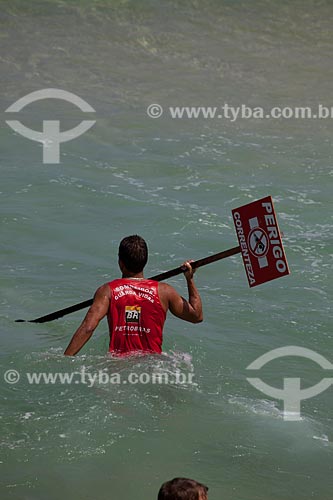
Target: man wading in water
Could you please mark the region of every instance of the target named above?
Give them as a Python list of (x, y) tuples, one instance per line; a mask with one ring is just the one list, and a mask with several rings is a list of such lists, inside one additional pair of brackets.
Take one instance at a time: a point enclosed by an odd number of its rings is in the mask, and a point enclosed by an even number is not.
[(95, 293), (93, 303), (90, 308), (82, 323), (73, 336), (64, 354), (69, 355), (76, 355), (90, 338), (101, 320), (107, 315), (110, 335), (109, 351), (120, 356), (136, 352), (155, 353), (162, 353), (163, 328), (168, 310), (180, 319), (194, 323), (200, 323), (203, 319), (201, 298), (193, 280), (194, 271), (187, 260), (183, 265), (187, 270), (183, 272), (187, 282), (189, 299), (185, 301), (172, 286), (144, 278), (143, 271), (148, 259), (148, 250), (145, 240), (137, 235), (125, 237), (120, 243), (118, 257), (122, 278), (114, 280), (101, 286)]

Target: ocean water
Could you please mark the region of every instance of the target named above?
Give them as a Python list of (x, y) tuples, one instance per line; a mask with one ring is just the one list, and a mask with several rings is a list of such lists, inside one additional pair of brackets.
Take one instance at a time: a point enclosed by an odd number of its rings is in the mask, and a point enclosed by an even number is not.
[[(332, 28), (333, 3), (329, 1), (217, 0), (88, 0), (0, 0), (0, 72), (1, 326), (1, 469), (0, 495), (3, 500), (82, 499), (155, 499), (161, 483), (176, 476), (193, 477), (209, 486), (209, 500), (331, 500), (333, 487), (333, 387), (301, 404), (301, 421), (289, 422), (283, 419), (283, 402), (261, 393), (248, 383), (246, 366), (271, 349), (291, 345), (306, 347), (326, 357), (332, 364), (332, 120), (296, 119), (172, 119), (167, 111), (169, 106), (264, 106), (333, 106)], [(164, 331), (164, 355), (120, 360), (107, 357), (108, 332), (104, 321), (78, 357), (68, 359), (62, 354), (85, 312), (81, 311), (46, 324), (14, 323), (15, 318), (33, 318), (90, 298), (99, 285), (118, 276), (117, 249), (120, 239), (128, 234), (139, 233), (149, 242), (148, 276), (175, 267), (188, 258), (196, 259), (235, 246), (237, 241), (230, 210), (269, 194), (273, 198), (292, 275), (250, 290), (239, 254), (198, 270), (196, 280), (204, 305), (205, 322), (193, 326), (169, 316)], [(24, 138), (8, 127), (6, 109), (23, 95), (46, 88), (62, 89), (80, 96), (96, 110), (83, 118), (96, 120), (96, 125), (78, 139), (60, 145), (60, 164), (43, 164), (43, 145)], [(131, 372), (193, 375), (193, 384), (150, 384), (28, 384), (26, 372), (74, 373), (83, 371), (128, 376)], [(333, 375), (306, 358), (289, 358), (273, 361), (257, 374), (267, 383), (282, 388), (284, 377), (300, 377), (305, 388)], [(16, 119), (39, 131), (43, 120), (60, 120), (63, 131), (80, 123), (83, 113), (73, 105), (59, 100), (47, 100), (28, 105)], [(161, 104), (165, 112), (160, 119), (149, 118), (146, 111), (151, 103)], [(4, 373), (16, 369), (22, 377), (17, 384), (5, 383)], [(182, 276), (169, 280), (182, 295), (187, 293)]]

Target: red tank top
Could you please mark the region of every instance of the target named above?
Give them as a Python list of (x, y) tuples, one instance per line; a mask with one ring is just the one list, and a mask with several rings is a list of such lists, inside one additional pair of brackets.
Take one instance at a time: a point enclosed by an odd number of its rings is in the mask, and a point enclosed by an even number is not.
[(163, 330), (166, 314), (161, 304), (158, 293), (158, 282), (146, 279), (128, 279), (116, 279), (109, 283), (111, 293), (110, 306), (108, 314), (108, 319), (110, 335), (109, 351), (119, 355), (124, 355), (128, 353), (140, 351), (161, 353), (162, 348)]

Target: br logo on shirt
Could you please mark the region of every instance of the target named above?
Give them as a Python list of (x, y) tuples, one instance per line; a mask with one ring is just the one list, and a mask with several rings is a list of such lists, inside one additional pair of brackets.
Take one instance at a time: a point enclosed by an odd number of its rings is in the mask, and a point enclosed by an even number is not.
[(125, 306), (125, 317), (126, 323), (134, 323), (138, 324), (140, 320), (141, 312), (141, 307), (139, 306)]

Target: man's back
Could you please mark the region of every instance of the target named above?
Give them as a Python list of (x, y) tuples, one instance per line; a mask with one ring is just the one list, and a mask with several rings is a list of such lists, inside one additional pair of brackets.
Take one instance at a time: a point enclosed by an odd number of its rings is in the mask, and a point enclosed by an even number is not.
[(152, 280), (141, 278), (137, 279), (131, 278), (120, 278), (109, 283), (110, 291), (110, 306), (108, 314), (108, 320), (110, 335), (109, 351), (115, 354), (122, 355), (136, 351), (161, 353), (162, 349), (163, 332), (163, 328), (166, 316), (166, 311), (161, 304), (158, 291), (158, 282)]
[(194, 272), (189, 261), (183, 264), (189, 296), (188, 300), (179, 295), (174, 288), (165, 283), (159, 283), (144, 278), (143, 271), (148, 259), (148, 251), (146, 243), (139, 235), (133, 235), (123, 239), (119, 245), (118, 260), (119, 266), (122, 273), (122, 278), (105, 284), (98, 288), (95, 294), (93, 303), (83, 321), (74, 334), (66, 350), (65, 355), (76, 355), (90, 338), (101, 320), (107, 315), (110, 329), (110, 351), (120, 354), (136, 351), (153, 352), (161, 352), (163, 326), (166, 314), (169, 309), (176, 317), (193, 323), (197, 323), (203, 320), (201, 299), (193, 279)]

